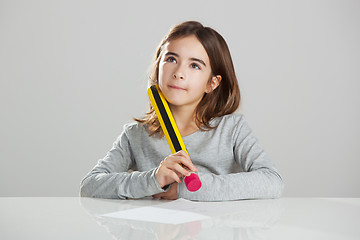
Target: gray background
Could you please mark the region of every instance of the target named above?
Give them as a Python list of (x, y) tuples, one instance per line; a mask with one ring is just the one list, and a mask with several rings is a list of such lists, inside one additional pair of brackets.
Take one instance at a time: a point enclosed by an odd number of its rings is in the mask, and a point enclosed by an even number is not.
[(279, 168), (286, 182), (285, 197), (360, 197), (360, 107), (360, 46), (360, 2), (347, 0), (329, 1), (324, 0), (288, 1), (177, 1), (173, 3), (169, 1), (64, 1), (28, 1), (0, 0), (0, 105), (1, 109), (0, 140), (0, 196), (77, 196), (81, 179), (111, 147), (113, 142), (121, 132), (123, 124), (132, 121), (132, 117), (141, 117), (148, 105), (146, 91), (148, 71), (155, 48), (171, 26), (186, 20), (197, 20), (219, 31), (224, 37), (230, 47), (241, 89), (243, 100), (240, 112), (244, 113), (261, 144)]

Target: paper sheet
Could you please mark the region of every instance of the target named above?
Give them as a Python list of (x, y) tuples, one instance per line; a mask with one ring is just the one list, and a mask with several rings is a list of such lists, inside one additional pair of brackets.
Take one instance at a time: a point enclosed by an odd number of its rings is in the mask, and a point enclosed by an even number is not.
[(193, 212), (194, 208), (197, 204), (193, 202), (183, 199), (179, 199), (174, 201), (162, 204), (147, 207), (143, 207), (121, 211), (111, 213), (102, 215), (100, 216), (108, 217), (124, 219), (133, 220), (153, 222), (171, 224), (181, 224), (189, 222), (197, 221), (209, 218), (209, 216)]

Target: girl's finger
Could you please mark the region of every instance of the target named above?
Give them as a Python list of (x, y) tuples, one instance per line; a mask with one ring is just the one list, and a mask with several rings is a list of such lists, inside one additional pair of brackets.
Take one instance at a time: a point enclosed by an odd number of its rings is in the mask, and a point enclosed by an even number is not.
[(179, 156), (183, 157), (181, 158), (179, 163), (183, 164), (185, 166), (190, 170), (194, 172), (197, 172), (198, 170), (194, 165), (191, 160), (189, 155), (183, 150), (181, 150), (175, 154), (177, 155), (175, 156)]
[(186, 169), (182, 166), (180, 164), (176, 163), (173, 167), (173, 170), (177, 173), (178, 173), (182, 176), (188, 176), (192, 173)]
[(168, 177), (179, 183), (181, 182), (181, 180), (177, 174), (173, 171), (171, 169), (167, 169), (167, 172), (165, 173), (167, 177)]
[[(183, 156), (181, 155), (171, 155), (171, 156), (167, 161), (163, 163), (168, 168), (176, 171), (182, 174), (183, 175), (187, 176), (189, 175), (191, 171), (195, 171), (197, 170), (190, 161)], [(190, 163), (193, 167), (189, 166)]]

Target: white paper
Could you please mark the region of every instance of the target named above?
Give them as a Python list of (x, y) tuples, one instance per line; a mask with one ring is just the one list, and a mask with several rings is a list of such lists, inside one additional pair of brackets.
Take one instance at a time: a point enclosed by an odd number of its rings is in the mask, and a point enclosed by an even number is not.
[[(167, 203), (147, 207), (143, 207), (121, 211), (111, 213), (102, 215), (100, 216), (108, 217), (124, 219), (133, 220), (153, 222), (171, 224), (181, 224), (189, 222), (197, 221), (209, 218), (209, 216), (204, 215), (193, 212), (194, 208), (197, 204), (187, 200), (179, 199), (174, 201)], [(181, 210), (174, 208), (176, 206), (181, 206)]]

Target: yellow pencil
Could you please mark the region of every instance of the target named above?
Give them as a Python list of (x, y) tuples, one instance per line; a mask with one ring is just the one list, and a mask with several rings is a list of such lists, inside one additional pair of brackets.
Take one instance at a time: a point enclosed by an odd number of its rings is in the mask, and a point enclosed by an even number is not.
[[(175, 153), (181, 150), (188, 152), (186, 148), (182, 138), (175, 121), (173, 117), (167, 102), (158, 85), (152, 85), (147, 91), (151, 102), (159, 121), (172, 153)], [(197, 174), (191, 172), (190, 176), (185, 177), (184, 181), (189, 191), (197, 191), (201, 186), (201, 182)]]

